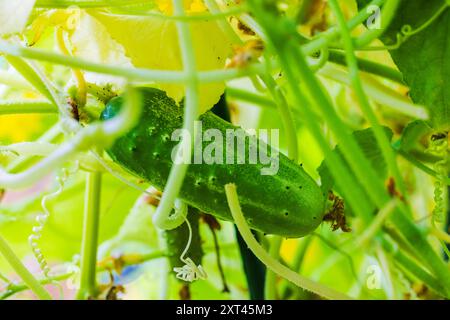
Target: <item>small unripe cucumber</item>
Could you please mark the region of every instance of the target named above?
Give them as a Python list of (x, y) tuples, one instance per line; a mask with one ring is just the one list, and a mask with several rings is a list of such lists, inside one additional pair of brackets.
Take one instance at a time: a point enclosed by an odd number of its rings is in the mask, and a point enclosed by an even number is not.
[[(310, 233), (321, 223), (325, 209), (325, 197), (319, 187), (303, 168), (280, 153), (278, 172), (274, 175), (261, 175), (261, 169), (267, 165), (248, 163), (249, 148), (258, 148), (257, 151), (269, 156), (266, 146), (261, 140), (258, 145), (250, 144), (246, 138), (245, 151), (246, 164), (238, 164), (236, 160), (238, 156), (236, 151), (234, 164), (205, 164), (190, 164), (179, 197), (188, 204), (221, 219), (233, 221), (227, 202), (224, 187), (228, 183), (236, 183), (240, 203), (250, 228), (269, 234), (275, 234), (287, 237), (300, 237)], [(183, 109), (162, 91), (154, 88), (139, 88), (143, 101), (143, 111), (139, 122), (134, 129), (124, 136), (118, 139), (108, 151), (111, 158), (134, 174), (146, 180), (156, 187), (164, 190), (172, 164), (172, 150), (180, 142), (171, 140), (172, 132), (182, 127)], [(226, 129), (240, 129), (219, 118), (211, 112), (207, 112), (198, 118), (202, 123), (202, 130), (217, 129), (222, 133), (224, 146), (224, 159), (226, 155)], [(122, 96), (111, 99), (100, 117), (104, 120), (110, 119), (118, 113), (124, 102)], [(203, 148), (212, 143), (204, 141)]]

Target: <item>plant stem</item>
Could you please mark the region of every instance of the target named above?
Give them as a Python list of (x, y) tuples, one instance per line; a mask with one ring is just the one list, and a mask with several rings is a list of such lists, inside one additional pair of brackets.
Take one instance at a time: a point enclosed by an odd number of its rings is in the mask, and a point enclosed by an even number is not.
[(12, 56), (6, 55), (6, 59), (10, 65), (20, 73), (35, 89), (50, 101), (54, 102), (52, 95), (49, 90), (49, 89), (32, 67), (24, 60), (21, 58), (16, 56)]
[(272, 109), (276, 109), (277, 107), (276, 103), (272, 100), (263, 95), (254, 93), (249, 91), (233, 87), (227, 87), (226, 89), (226, 93), (227, 97), (233, 98), (233, 99), (245, 101), (258, 106), (265, 107)]
[(149, 0), (37, 0), (35, 6), (37, 8), (66, 8), (71, 6), (75, 6), (81, 8), (91, 8), (114, 7), (129, 6), (136, 5), (140, 5), (149, 3)]
[(268, 71), (266, 75), (261, 77), (263, 81), (269, 90), (277, 106), (277, 109), (280, 115), (287, 140), (288, 157), (296, 163), (298, 163), (298, 145), (297, 132), (290, 108), (289, 107), (285, 96), (274, 80)]
[[(428, 120), (429, 116), (426, 107), (414, 104), (406, 97), (394, 90), (386, 86), (372, 76), (365, 74), (361, 74), (361, 80), (364, 89), (371, 98), (376, 102), (395, 111), (416, 119)], [(331, 65), (327, 65), (320, 70), (318, 74), (327, 78), (347, 85), (353, 90), (354, 87), (348, 73), (341, 68), (337, 68)]]
[(129, 86), (126, 92), (125, 108), (119, 112), (117, 116), (110, 120), (104, 122), (92, 124), (79, 130), (71, 140), (62, 145), (50, 155), (37, 164), (23, 172), (14, 174), (7, 172), (0, 168), (0, 188), (8, 188), (12, 189), (16, 188), (27, 187), (44, 176), (67, 159), (78, 152), (88, 150), (93, 146), (101, 147), (105, 147), (113, 143), (116, 138), (121, 136), (126, 133), (133, 127), (139, 118), (141, 111), (142, 104), (138, 92)]
[[(399, 71), (382, 64), (365, 59), (357, 57), (358, 67), (359, 65), (360, 70), (375, 75), (391, 80), (400, 84), (404, 85), (403, 74)], [(347, 62), (345, 52), (329, 49), (329, 61), (340, 65), (347, 66)]]
[[(11, 284), (7, 286), (6, 291), (1, 294), (0, 295), (0, 300), (4, 300), (20, 292), (24, 291), (28, 289), (27, 285), (23, 283), (18, 283), (20, 284)], [(71, 277), (74, 274), (71, 272), (67, 273), (66, 273), (42, 279), (37, 279), (37, 280), (41, 285), (52, 284), (56, 281), (60, 281), (65, 280)]]
[[(267, 34), (271, 36), (271, 41), (274, 42), (274, 47), (278, 52), (283, 69), (293, 92), (293, 96), (299, 100), (299, 105), (302, 105), (306, 117), (310, 116), (309, 104), (304, 99), (303, 93), (298, 89), (296, 78), (290, 70), (296, 70), (299, 77), (310, 91), (309, 102), (321, 111), (322, 115), (338, 139), (343, 155), (366, 191), (367, 195), (378, 208), (382, 208), (390, 199), (383, 182), (375, 172), (346, 126), (338, 116), (332, 104), (324, 92), (314, 75), (308, 67), (304, 54), (296, 45), (292, 45), (286, 40), (286, 36), (297, 33), (296, 29), (285, 20), (279, 21), (269, 15), (265, 14), (261, 4), (256, 0), (251, 0), (252, 8), (257, 18), (263, 23)], [(450, 293), (450, 271), (446, 265), (435, 252), (425, 237), (408, 217), (408, 210), (404, 204), (400, 203), (391, 219), (409, 242), (414, 243), (416, 252), (430, 267), (438, 278)], [(353, 199), (346, 194), (358, 190), (350, 187), (353, 184), (344, 184), (342, 180), (348, 178), (345, 167), (339, 172), (337, 167), (342, 166), (340, 159), (330, 152), (328, 144), (324, 139), (312, 119), (306, 122), (319, 143), (326, 157), (330, 160), (327, 164), (338, 185), (344, 194), (344, 198), (349, 201), (351, 206), (363, 218), (367, 225), (372, 219), (370, 211), (364, 211), (354, 200), (363, 198)], [(281, 39), (278, 33), (282, 33)]]
[(449, 186), (450, 184), (450, 178), (440, 175), (437, 172), (425, 165), (410, 154), (404, 151), (399, 148), (394, 146), (396, 149), (399, 155), (409, 162), (417, 168), (427, 174), (437, 179), (441, 179), (445, 184)]
[[(348, 201), (351, 208), (366, 221), (370, 221), (371, 206), (369, 202), (357, 200), (367, 197), (360, 188), (348, 188), (349, 185), (357, 185), (353, 175), (348, 172), (347, 166), (343, 163), (342, 159), (333, 152), (319, 125), (314, 112), (311, 106), (312, 102), (318, 105), (318, 109), (322, 108), (319, 102), (307, 99), (305, 92), (298, 87), (299, 77), (295, 72), (299, 70), (296, 66), (302, 61), (302, 74), (309, 74), (311, 73), (303, 56), (298, 57), (293, 55), (295, 50), (299, 50), (297, 43), (290, 43), (282, 40), (283, 36), (278, 35), (282, 32), (286, 34), (286, 31), (275, 30), (274, 26), (280, 25), (279, 21), (270, 18), (264, 12), (256, 3), (252, 6), (256, 18), (261, 18), (260, 22), (265, 29), (273, 47), (277, 52), (283, 72), (291, 91), (291, 95), (295, 100), (295, 105), (303, 107), (298, 111), (300, 111), (305, 124), (310, 130), (319, 144), (327, 160), (327, 164), (340, 190), (342, 190), (344, 198)], [(316, 98), (317, 87), (315, 90), (311, 90), (313, 96)], [(325, 101), (329, 104), (327, 97), (322, 97)], [(352, 137), (349, 133), (345, 138)], [(346, 133), (346, 127), (342, 133)], [(314, 78), (314, 74), (309, 76)], [(308, 79), (309, 83), (313, 80)], [(338, 115), (333, 114), (335, 118)], [(326, 109), (325, 113), (329, 112)]]
[(26, 268), (15, 254), (8, 244), (4, 238), (0, 236), (0, 252), (11, 266), (17, 274), (24, 282), (36, 295), (39, 299), (44, 300), (51, 300), (52, 298), (48, 292), (45, 289)]
[[(27, 48), (15, 45), (12, 45), (5, 41), (0, 40), (0, 52), (4, 52), (11, 56), (50, 62), (56, 64), (98, 73), (112, 75), (131, 80), (139, 81), (167, 83), (190, 83), (189, 76), (183, 71), (159, 70), (152, 70), (140, 68), (134, 68), (120, 67), (112, 65), (96, 63), (85, 59), (59, 54), (44, 50)], [(198, 81), (202, 83), (219, 82), (244, 77), (255, 74), (263, 73), (265, 69), (264, 65), (260, 63), (255, 63), (243, 68), (236, 68), (224, 70), (219, 70), (197, 71)]]
[[(305, 55), (308, 56), (320, 51), (321, 49), (326, 47), (333, 41), (340, 36), (340, 31), (338, 27), (333, 27), (328, 30), (322, 33), (315, 39), (302, 46), (302, 50)], [(363, 9), (359, 11), (357, 15), (351, 19), (348, 23), (348, 27), (351, 31), (358, 26), (370, 17), (371, 13), (366, 10), (369, 6), (380, 6), (386, 2), (386, 0), (373, 0)]]
[[(375, 137), (388, 164), (391, 174), (393, 175), (399, 190), (404, 197), (407, 197), (406, 187), (404, 183), (403, 178), (398, 167), (395, 155), (390, 143), (373, 110), (366, 95), (361, 81), (359, 75), (358, 63), (354, 53), (354, 45), (342, 11), (336, 0), (330, 0), (329, 3), (338, 21), (339, 27), (346, 52), (346, 58), (350, 73), (350, 77), (353, 89), (355, 90), (362, 111), (372, 126)], [(390, 0), (387, 5), (394, 3), (398, 6), (399, 1), (395, 0)], [(387, 7), (384, 11), (396, 8)]]
[(13, 114), (17, 114), (40, 113), (52, 113), (54, 114), (59, 112), (55, 105), (49, 102), (45, 101), (34, 101), (36, 100), (28, 101), (20, 101), (0, 100), (0, 115)]
[[(359, 48), (363, 47), (369, 44), (374, 40), (381, 36), (387, 29), (391, 23), (394, 18), (398, 8), (402, 0), (388, 0), (385, 4), (381, 12), (381, 16), (379, 17), (381, 22), (381, 27), (369, 30), (355, 40), (355, 46)], [(352, 42), (353, 44), (353, 39)]]
[[(265, 282), (264, 295), (266, 300), (273, 300), (277, 299), (277, 290), (276, 286), (277, 274), (271, 270), (267, 270), (266, 275)], [(281, 248), (282, 241), (282, 237), (276, 236), (271, 239), (270, 244), (269, 255), (274, 261), (278, 261), (280, 257), (279, 253)]]
[[(199, 112), (199, 106), (198, 75), (191, 32), (188, 23), (183, 21), (179, 21), (176, 23), (181, 52), (184, 71), (189, 80), (186, 85), (186, 92), (184, 109), (183, 126), (183, 132), (188, 132), (189, 134), (183, 136), (181, 141), (178, 145), (178, 150), (182, 150), (183, 158), (178, 163), (174, 163), (171, 168), (167, 182), (159, 205), (153, 217), (153, 223), (158, 227), (164, 229), (174, 229), (184, 222), (185, 217), (181, 215), (171, 218), (170, 214), (177, 196), (184, 180), (191, 158), (191, 152), (192, 148), (195, 144), (197, 131), (195, 133), (194, 123), (198, 116)], [(182, 0), (173, 0), (174, 10), (175, 14), (181, 15), (185, 14)]]
[(168, 15), (152, 11), (153, 12), (140, 12), (129, 9), (125, 10), (127, 14), (131, 14), (165, 20), (168, 21), (187, 21), (191, 22), (209, 20), (207, 21), (215, 20), (224, 19), (230, 16), (238, 15), (246, 12), (246, 7), (244, 3), (238, 4), (240, 5), (220, 12), (214, 12), (211, 10), (208, 12), (203, 14), (199, 13), (195, 13), (195, 15)]
[(431, 275), (418, 265), (400, 250), (388, 241), (383, 238), (381, 243), (383, 248), (393, 256), (396, 263), (404, 270), (410, 273), (440, 295), (444, 297), (448, 296), (441, 284)]
[(259, 259), (272, 271), (282, 277), (290, 281), (299, 287), (312, 292), (324, 298), (336, 300), (347, 300), (351, 298), (343, 293), (334, 290), (321, 284), (311, 280), (298, 274), (271, 257), (269, 253), (266, 252), (254, 237), (246, 221), (241, 209), (238, 198), (235, 184), (227, 184), (225, 187), (226, 197), (235, 223), (244, 240), (255, 255)]
[(100, 213), (101, 179), (102, 174), (97, 172), (87, 173), (85, 197), (85, 204), (83, 230), (81, 257), (81, 270), (80, 287), (77, 295), (77, 299), (86, 299), (89, 297), (95, 297), (97, 292), (96, 283), (96, 266), (98, 239)]

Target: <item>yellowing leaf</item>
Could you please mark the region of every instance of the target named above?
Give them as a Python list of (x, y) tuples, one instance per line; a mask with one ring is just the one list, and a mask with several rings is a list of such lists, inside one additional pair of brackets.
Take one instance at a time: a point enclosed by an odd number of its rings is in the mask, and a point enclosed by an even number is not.
[(38, 133), (42, 130), (42, 116), (34, 114), (26, 114), (22, 115), (4, 115), (0, 116), (0, 141), (11, 143), (23, 142), (28, 140), (34, 135)]
[[(186, 11), (190, 13), (195, 12), (203, 12), (207, 11), (207, 9), (202, 0), (183, 0), (184, 7)], [(171, 0), (156, 0), (156, 4), (157, 4), (159, 10), (167, 15), (172, 15), (173, 13), (173, 1)]]
[[(134, 67), (130, 60), (126, 56), (123, 46), (116, 42), (110, 35), (106, 27), (84, 11), (80, 11), (73, 17), (77, 17), (76, 26), (70, 32), (71, 51), (74, 55), (88, 60), (93, 62), (111, 64), (123, 67)], [(121, 82), (117, 78), (112, 76), (102, 75), (86, 72), (85, 76), (88, 81), (98, 83), (115, 82), (113, 83)]]
[(22, 31), (35, 4), (35, 0), (0, 0), (0, 35), (2, 35), (20, 32)]
[[(131, 60), (134, 66), (143, 68), (169, 70), (182, 70), (182, 61), (177, 31), (175, 22), (153, 17), (115, 15), (91, 10), (90, 14), (105, 26), (112, 38), (123, 46), (127, 55)], [(193, 40), (193, 45), (196, 59), (197, 69), (201, 71), (220, 69), (224, 68), (226, 59), (231, 51), (231, 43), (215, 21), (197, 21), (189, 24)], [(219, 99), (224, 90), (225, 84), (221, 83), (200, 84), (200, 111), (204, 112), (212, 107)], [(160, 88), (177, 101), (181, 100), (184, 95), (184, 86), (175, 84), (160, 84)]]

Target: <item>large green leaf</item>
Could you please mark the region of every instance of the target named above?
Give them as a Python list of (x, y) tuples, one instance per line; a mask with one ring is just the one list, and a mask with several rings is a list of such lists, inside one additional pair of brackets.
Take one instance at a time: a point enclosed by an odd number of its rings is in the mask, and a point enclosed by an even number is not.
[[(447, 8), (434, 22), (424, 29), (408, 38), (398, 49), (390, 51), (391, 56), (404, 76), (404, 80), (410, 88), (410, 96), (415, 103), (427, 106), (430, 113), (432, 127), (436, 130), (450, 130), (450, 124), (450, 70), (450, 8)], [(397, 35), (405, 25), (411, 26), (412, 30), (416, 30), (422, 26), (445, 5), (446, 0), (403, 0), (391, 24), (381, 38), (385, 45), (394, 45), (397, 41)], [(369, 3), (369, 0), (356, 0), (361, 8)]]

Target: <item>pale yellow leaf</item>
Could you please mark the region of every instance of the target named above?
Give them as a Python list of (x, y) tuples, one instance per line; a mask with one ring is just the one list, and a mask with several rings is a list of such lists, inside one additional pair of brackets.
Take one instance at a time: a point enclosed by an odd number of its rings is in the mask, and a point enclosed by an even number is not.
[(0, 35), (16, 33), (22, 32), (33, 8), (36, 0), (0, 0)]
[[(90, 14), (105, 26), (111, 37), (123, 46), (127, 55), (131, 60), (134, 66), (142, 68), (169, 70), (183, 70), (182, 61), (177, 31), (175, 22), (153, 17), (115, 15), (91, 10)], [(232, 50), (230, 41), (214, 21), (197, 21), (190, 24), (197, 69), (201, 71), (223, 69), (227, 58)], [(201, 112), (208, 110), (218, 101), (225, 88), (225, 84), (221, 82), (200, 85), (200, 106)], [(160, 88), (177, 101), (181, 100), (184, 95), (184, 86), (175, 84), (159, 84)]]

